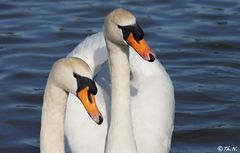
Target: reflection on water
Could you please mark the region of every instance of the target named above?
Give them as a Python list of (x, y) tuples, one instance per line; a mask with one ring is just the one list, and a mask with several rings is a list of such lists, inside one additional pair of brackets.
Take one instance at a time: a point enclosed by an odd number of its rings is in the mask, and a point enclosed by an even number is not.
[(126, 1), (102, 3), (98, 1), (93, 2), (67, 1), (43, 1), (34, 2), (25, 0), (21, 1), (15, 1), (1, 0), (0, 5), (0, 89), (0, 153), (34, 153), (39, 152), (39, 138), (40, 118), (43, 92), (50, 67), (55, 60), (66, 55), (82, 40), (88, 35), (101, 31), (103, 20), (106, 14), (116, 7), (124, 7), (136, 14), (140, 23), (143, 27), (152, 47), (158, 52), (159, 59), (165, 66), (173, 81), (176, 94), (176, 112), (175, 129), (172, 144), (172, 153), (190, 153), (217, 152), (217, 146), (240, 146), (240, 126), (239, 122), (240, 96), (240, 46), (240, 2), (236, 0), (225, 0), (199, 1), (195, 0), (177, 1)]

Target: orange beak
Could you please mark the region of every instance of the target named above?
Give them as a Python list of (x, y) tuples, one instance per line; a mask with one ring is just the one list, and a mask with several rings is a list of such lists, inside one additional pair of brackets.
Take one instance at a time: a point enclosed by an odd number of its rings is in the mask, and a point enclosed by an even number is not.
[(130, 33), (127, 39), (128, 44), (132, 47), (133, 47), (136, 52), (144, 59), (148, 61), (153, 62), (155, 60), (156, 56), (155, 54), (149, 46), (145, 41), (144, 39), (139, 40), (141, 41), (136, 41), (132, 33)]
[(103, 118), (96, 104), (95, 96), (93, 94), (89, 93), (89, 88), (88, 86), (86, 87), (78, 92), (77, 91), (77, 96), (81, 101), (91, 118), (98, 124), (100, 125), (103, 121)]

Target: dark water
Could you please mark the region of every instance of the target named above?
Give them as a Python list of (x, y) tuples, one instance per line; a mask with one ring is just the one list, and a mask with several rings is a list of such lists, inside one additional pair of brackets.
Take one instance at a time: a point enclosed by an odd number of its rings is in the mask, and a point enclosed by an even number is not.
[(157, 1), (131, 1), (123, 0), (119, 2), (81, 1), (55, 1), (0, 0), (0, 7), (0, 122), (0, 153), (39, 153), (39, 141), (40, 119), (43, 91), (50, 68), (53, 62), (59, 58), (66, 56), (76, 45), (88, 35), (100, 31), (105, 15), (116, 7), (125, 7), (136, 15), (146, 34), (146, 38), (152, 47), (158, 52), (158, 56), (170, 75), (174, 84), (176, 96), (176, 112), (175, 129), (172, 142), (171, 153), (217, 153), (217, 146), (237, 146), (240, 153), (240, 24), (240, 0), (234, 0), (193, 0), (177, 1), (171, 0)]

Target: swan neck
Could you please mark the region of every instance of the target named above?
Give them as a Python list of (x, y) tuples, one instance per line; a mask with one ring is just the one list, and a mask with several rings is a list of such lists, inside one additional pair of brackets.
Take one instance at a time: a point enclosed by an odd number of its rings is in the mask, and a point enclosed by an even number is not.
[(113, 43), (107, 40), (106, 42), (107, 44), (109, 56), (109, 62), (111, 82), (111, 122), (108, 135), (107, 142), (106, 153), (116, 153), (120, 152), (129, 153), (137, 153), (136, 143), (134, 137), (132, 125), (131, 111), (130, 106), (130, 79), (129, 56), (129, 47), (124, 45), (125, 46), (120, 46)]
[(45, 90), (43, 103), (42, 112), (41, 124), (40, 143), (40, 149), (41, 153), (65, 153), (64, 146), (64, 125), (65, 113), (67, 97), (67, 93), (59, 87), (57, 87), (52, 81), (50, 76)]

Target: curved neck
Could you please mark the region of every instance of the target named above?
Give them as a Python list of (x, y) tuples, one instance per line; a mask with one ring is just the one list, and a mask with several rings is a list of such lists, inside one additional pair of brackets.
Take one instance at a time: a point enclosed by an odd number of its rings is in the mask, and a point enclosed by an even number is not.
[(51, 76), (50, 74), (48, 81), (45, 91), (44, 96), (42, 111), (41, 125), (40, 142), (40, 149), (41, 153), (65, 153), (64, 146), (64, 125), (65, 113), (67, 97), (67, 93), (63, 90), (55, 85), (51, 80)]
[(136, 144), (134, 137), (132, 125), (131, 113), (130, 104), (130, 79), (129, 56), (129, 50), (128, 46), (119, 46), (107, 40), (106, 41), (107, 46), (109, 53), (109, 62), (111, 81), (111, 122), (108, 134), (106, 148), (106, 153), (123, 153), (121, 152), (128, 153), (137, 153), (137, 149)]

